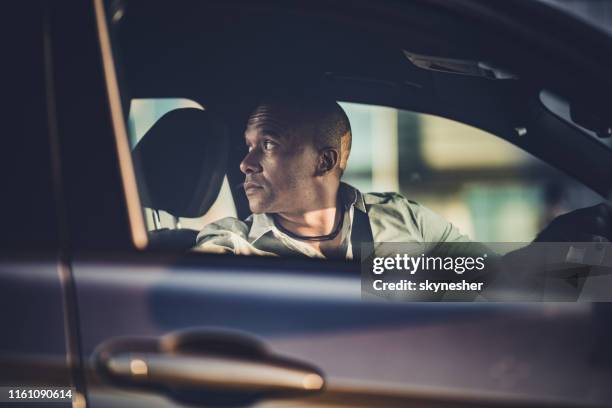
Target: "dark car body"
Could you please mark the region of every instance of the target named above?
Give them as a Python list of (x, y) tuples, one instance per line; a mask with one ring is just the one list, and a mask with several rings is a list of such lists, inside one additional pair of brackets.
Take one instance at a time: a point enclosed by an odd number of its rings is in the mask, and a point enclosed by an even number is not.
[[(611, 308), (605, 303), (450, 304), (362, 302), (358, 265), (302, 259), (278, 260), (168, 251), (146, 252), (133, 176), (121, 156), (129, 98), (187, 97), (213, 108), (230, 124), (232, 142), (243, 148), (242, 130), (245, 118), (262, 89), (286, 86), (321, 86), (346, 101), (372, 103), (439, 115), (490, 131), (564, 171), (606, 198), (612, 190), (612, 152), (597, 137), (586, 132), (605, 134), (611, 125), (612, 39), (608, 34), (540, 2), (439, 1), (329, 2), (312, 1), (307, 4), (196, 1), (56, 2), (42, 0), (8, 5), (11, 22), (4, 37), (7, 95), (2, 165), (4, 230), (0, 248), (0, 385), (51, 385), (75, 387), (75, 406), (108, 407), (179, 406), (185, 401), (214, 407), (221, 401), (198, 395), (190, 397), (169, 387), (136, 387), (111, 381), (99, 366), (101, 350), (119, 339), (129, 346), (181, 332), (265, 346), (269, 353), (307, 364), (326, 378), (325, 391), (308, 395), (258, 395), (224, 400), (229, 406), (249, 403), (327, 406), (609, 406), (612, 402)], [(487, 61), (506, 70), (521, 80), (509, 83), (477, 75), (461, 75), (444, 68), (403, 70), (404, 50), (418, 56), (458, 61)], [(576, 124), (554, 114), (541, 103), (540, 92), (547, 88), (570, 100)], [(227, 175), (232, 185), (243, 180), (237, 165), (245, 150), (237, 148), (230, 153)], [(234, 196), (239, 216), (249, 215), (245, 196)], [(519, 128), (527, 128), (531, 137), (516, 136)]]

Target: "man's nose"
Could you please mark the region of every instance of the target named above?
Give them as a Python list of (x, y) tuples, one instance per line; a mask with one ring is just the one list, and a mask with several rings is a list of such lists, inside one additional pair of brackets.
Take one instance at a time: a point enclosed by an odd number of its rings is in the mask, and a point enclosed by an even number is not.
[(259, 156), (257, 153), (257, 149), (254, 149), (249, 152), (246, 155), (243, 159), (240, 164), (240, 170), (245, 174), (257, 173), (262, 171), (262, 168), (259, 162)]

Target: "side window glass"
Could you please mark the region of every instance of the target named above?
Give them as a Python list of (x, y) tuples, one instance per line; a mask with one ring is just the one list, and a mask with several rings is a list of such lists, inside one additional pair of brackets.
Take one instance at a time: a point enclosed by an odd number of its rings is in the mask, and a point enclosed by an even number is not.
[[(218, 196), (208, 211), (202, 216), (194, 218), (180, 217), (176, 218), (164, 211), (145, 207), (144, 211), (147, 230), (152, 231), (166, 228), (173, 229), (180, 228), (198, 231), (205, 225), (225, 217), (236, 217), (236, 211), (227, 178), (225, 176)], [(131, 149), (134, 149), (143, 137), (160, 118), (169, 112), (184, 108), (193, 108), (205, 111), (205, 107), (195, 101), (183, 98), (152, 98), (148, 99), (131, 99), (128, 123), (128, 129)]]
[(600, 202), (600, 196), (538, 159), (500, 138), (469, 126), (443, 118), (385, 107), (348, 103), (341, 103), (350, 120), (353, 132), (353, 145), (344, 180), (363, 191), (398, 191), (409, 199), (429, 207), (457, 226), (473, 240), (484, 242), (529, 242), (552, 218), (563, 213)]

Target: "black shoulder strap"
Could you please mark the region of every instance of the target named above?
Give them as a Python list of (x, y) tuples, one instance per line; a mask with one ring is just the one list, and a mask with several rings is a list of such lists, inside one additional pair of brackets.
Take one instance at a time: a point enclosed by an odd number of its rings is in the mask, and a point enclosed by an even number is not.
[(362, 243), (372, 243), (374, 240), (368, 214), (354, 207), (354, 214), (351, 235), (351, 243), (353, 251), (353, 258), (356, 262), (361, 260), (361, 247)]

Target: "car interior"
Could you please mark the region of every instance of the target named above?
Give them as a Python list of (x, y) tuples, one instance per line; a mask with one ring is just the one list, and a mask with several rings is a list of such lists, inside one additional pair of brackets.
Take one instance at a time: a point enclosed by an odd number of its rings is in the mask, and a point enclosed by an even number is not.
[[(204, 215), (212, 205), (219, 193), (225, 172), (229, 142), (224, 125), (210, 112), (194, 108), (175, 109), (163, 116), (144, 136), (136, 146), (133, 152), (135, 172), (140, 183), (139, 191), (143, 206), (159, 211), (163, 210), (175, 217), (197, 218)], [(197, 232), (191, 229), (178, 227), (173, 229), (161, 228), (152, 231), (149, 238), (149, 249), (163, 248), (188, 249), (194, 246)]]
[[(143, 207), (164, 211), (176, 218), (204, 216), (217, 197), (226, 176), (238, 217), (244, 219), (250, 214), (244, 191), (237, 187), (244, 180), (238, 165), (246, 151), (243, 140), (244, 122), (262, 94), (278, 89), (317, 90), (341, 101), (386, 106), (439, 116), (461, 122), (496, 135), (563, 171), (605, 198), (611, 193), (612, 152), (605, 138), (609, 135), (604, 96), (598, 93), (597, 81), (611, 81), (604, 75), (585, 74), (576, 62), (592, 57), (579, 54), (561, 39), (543, 38), (541, 44), (527, 42), (527, 34), (456, 16), (450, 8), (429, 8), (417, 2), (399, 7), (400, 14), (381, 8), (356, 7), (350, 19), (342, 17), (342, 9), (323, 11), (318, 1), (304, 8), (251, 5), (247, 2), (158, 2), (134, 1), (111, 4), (112, 32), (126, 118), (130, 104), (136, 98), (187, 98), (200, 104), (205, 109), (181, 108), (164, 115), (135, 146), (132, 153)], [(173, 229), (158, 229), (151, 234), (149, 248), (189, 250), (197, 231), (175, 224)], [(553, 56), (545, 47), (554, 42), (558, 52)]]

